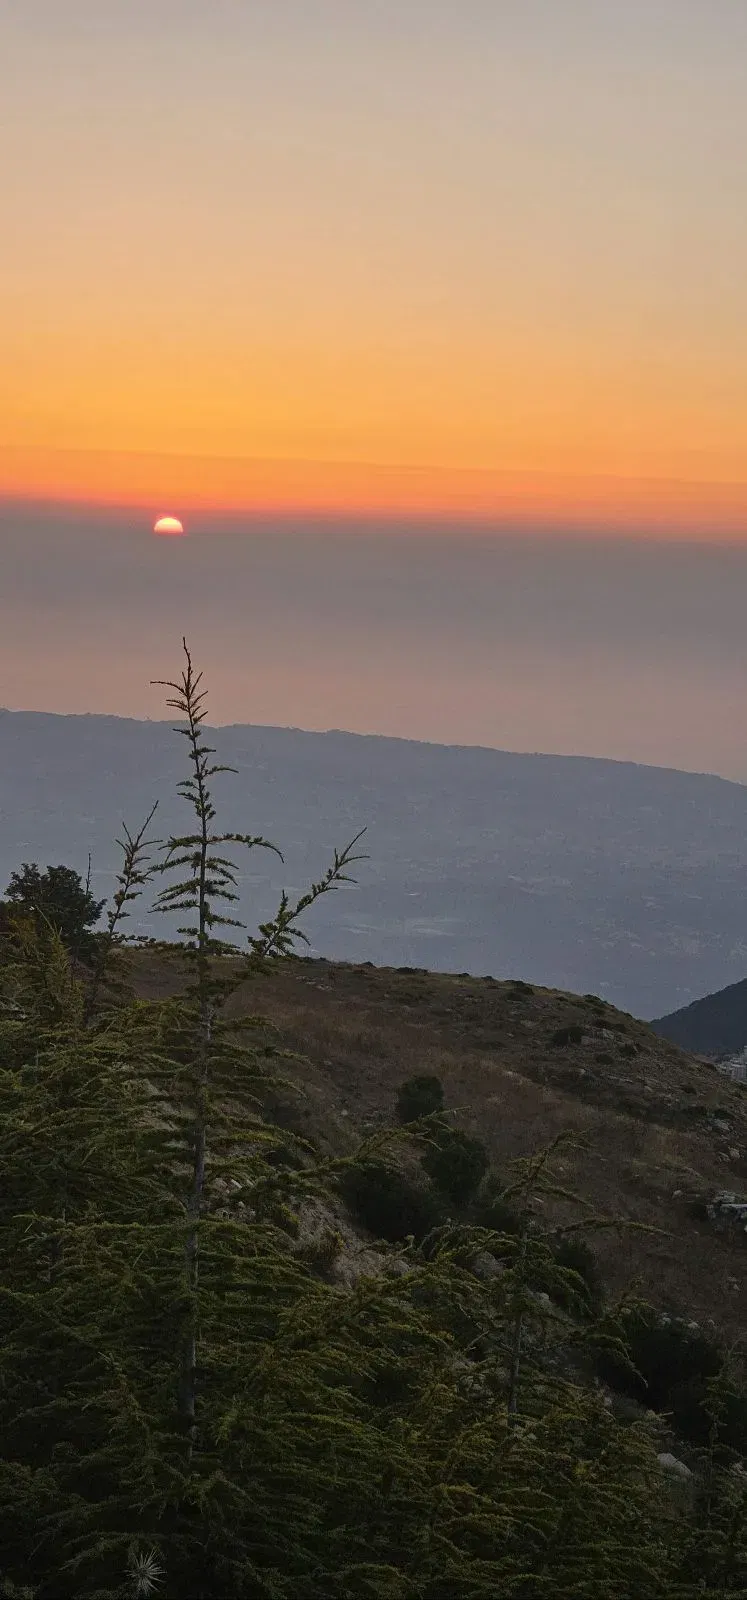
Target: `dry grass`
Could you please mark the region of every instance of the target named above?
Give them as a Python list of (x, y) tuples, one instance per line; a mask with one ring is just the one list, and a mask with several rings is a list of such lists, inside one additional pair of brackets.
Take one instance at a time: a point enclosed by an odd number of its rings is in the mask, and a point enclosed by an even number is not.
[[(742, 1330), (747, 1312), (747, 1240), (726, 1236), (693, 1215), (693, 1201), (721, 1189), (747, 1190), (747, 1091), (723, 1079), (710, 1064), (687, 1055), (635, 1020), (599, 1002), (544, 989), (526, 990), (512, 983), (296, 960), (241, 988), (231, 1003), (236, 1016), (262, 1012), (277, 1031), (278, 1043), (304, 1058), (286, 1069), (303, 1090), (298, 1102), (299, 1125), (325, 1149), (349, 1150), (361, 1131), (392, 1119), (398, 1084), (415, 1073), (438, 1073), (458, 1124), (483, 1139), (499, 1172), (563, 1134), (569, 1140), (560, 1153), (561, 1179), (599, 1214), (634, 1226), (599, 1233), (595, 1242), (608, 1283), (615, 1289), (635, 1283), (650, 1300), (687, 1311), (703, 1322), (713, 1316), (734, 1337)], [(154, 996), (177, 990), (180, 978), (172, 958), (147, 951), (133, 958), (137, 992)], [(552, 1042), (559, 1029), (581, 1029), (581, 1037), (565, 1045)]]

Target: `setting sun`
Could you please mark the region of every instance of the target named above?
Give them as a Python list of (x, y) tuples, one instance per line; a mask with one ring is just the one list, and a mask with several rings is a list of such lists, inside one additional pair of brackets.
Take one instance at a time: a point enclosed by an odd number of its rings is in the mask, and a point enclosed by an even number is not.
[(182, 522), (177, 518), (170, 515), (159, 517), (155, 522), (153, 530), (154, 534), (161, 536), (180, 536), (184, 535), (184, 527)]

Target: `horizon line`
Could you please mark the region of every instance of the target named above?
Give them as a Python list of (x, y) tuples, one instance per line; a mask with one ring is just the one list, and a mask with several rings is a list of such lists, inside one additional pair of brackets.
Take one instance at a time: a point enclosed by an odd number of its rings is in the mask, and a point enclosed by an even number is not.
[[(522, 750), (501, 746), (429, 739), (336, 727), (312, 729), (293, 724), (242, 722), (208, 722), (203, 726), (212, 731), (251, 730), (261, 732), (300, 734), (310, 738), (342, 737), (358, 740), (371, 740), (399, 744), (410, 744), (438, 750), (464, 751), (517, 757), (522, 759), (604, 763), (608, 765), (627, 766), (662, 772), (675, 772), (687, 776), (711, 778), (743, 788), (747, 786), (745, 782), (711, 770), (679, 767), (648, 761), (639, 761), (629, 757), (603, 756), (564, 751)], [(92, 719), (133, 723), (143, 727), (154, 726), (177, 730), (180, 725), (177, 719), (166, 717), (140, 717), (115, 712), (93, 711), (50, 711), (0, 705), (0, 719), (6, 716), (52, 717), (62, 719), (86, 720)]]
[(12, 504), (151, 514), (169, 504), (181, 515), (260, 518), (336, 523), (398, 521), (415, 525), (460, 523), (475, 529), (537, 531), (538, 524), (553, 532), (650, 537), (741, 540), (747, 537), (747, 481), (579, 471), (456, 465), (425, 465), (280, 457), (222, 456), (129, 450), (0, 447), (0, 501)]

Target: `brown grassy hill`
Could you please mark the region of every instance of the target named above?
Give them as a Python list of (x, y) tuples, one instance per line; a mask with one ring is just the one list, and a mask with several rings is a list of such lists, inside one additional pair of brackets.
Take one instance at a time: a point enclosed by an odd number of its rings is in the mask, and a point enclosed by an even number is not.
[[(592, 1241), (611, 1289), (634, 1287), (661, 1307), (687, 1312), (704, 1324), (713, 1317), (730, 1337), (742, 1332), (747, 1314), (747, 1238), (737, 1230), (722, 1230), (709, 1221), (704, 1206), (719, 1190), (747, 1194), (747, 1090), (723, 1078), (711, 1064), (681, 1051), (638, 1021), (599, 1000), (509, 982), (300, 959), (243, 986), (232, 1002), (236, 1016), (259, 1012), (273, 1024), (280, 1044), (305, 1058), (287, 1069), (304, 1089), (298, 1104), (299, 1126), (328, 1150), (349, 1151), (361, 1133), (392, 1120), (397, 1088), (404, 1078), (423, 1071), (439, 1075), (458, 1124), (483, 1139), (499, 1172), (515, 1158), (533, 1153), (561, 1134), (571, 1136), (557, 1156), (563, 1182), (602, 1215), (647, 1227), (600, 1232)], [(143, 950), (135, 959), (135, 986), (142, 996), (160, 996), (180, 986), (174, 958)], [(545, 1202), (549, 1213), (554, 1204), (560, 1221), (563, 1202)]]

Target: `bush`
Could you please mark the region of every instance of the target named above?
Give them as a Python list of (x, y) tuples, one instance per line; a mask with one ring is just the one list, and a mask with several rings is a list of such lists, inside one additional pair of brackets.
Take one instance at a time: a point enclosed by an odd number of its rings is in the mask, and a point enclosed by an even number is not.
[(23, 944), (24, 934), (33, 931), (35, 924), (35, 919), (28, 911), (24, 912), (11, 902), (6, 900), (0, 900), (0, 940), (4, 940), (9, 945), (19, 947)]
[(586, 1242), (578, 1237), (571, 1236), (562, 1239), (553, 1247), (553, 1257), (557, 1266), (576, 1275), (582, 1282), (582, 1288), (569, 1284), (567, 1288), (553, 1290), (553, 1296), (558, 1302), (570, 1309), (572, 1305), (578, 1305), (579, 1297), (585, 1309), (591, 1312), (598, 1311), (601, 1307), (604, 1296), (603, 1280), (595, 1255)]
[(440, 1079), (434, 1075), (423, 1074), (415, 1076), (403, 1082), (398, 1092), (396, 1111), (399, 1122), (404, 1124), (442, 1111), (444, 1106), (444, 1091)]
[(502, 1195), (498, 1178), (494, 1174), (476, 1196), (471, 1207), (470, 1218), (476, 1225), (499, 1234), (505, 1234), (516, 1237), (521, 1235), (523, 1224), (520, 1214)]
[(433, 1193), (398, 1167), (374, 1160), (357, 1163), (349, 1168), (343, 1177), (341, 1186), (343, 1198), (356, 1219), (374, 1235), (389, 1242), (400, 1243), (411, 1235), (420, 1241), (440, 1220), (441, 1210)]
[(89, 889), (76, 871), (63, 865), (49, 866), (42, 872), (37, 864), (24, 863), (20, 871), (12, 874), (7, 891), (7, 909), (32, 915), (38, 924), (48, 923), (57, 931), (68, 948), (79, 953), (90, 950), (92, 942), (91, 931), (101, 915), (105, 902), (95, 900)]
[(580, 1044), (584, 1036), (584, 1029), (579, 1025), (571, 1025), (557, 1029), (551, 1036), (550, 1045), (557, 1047), (566, 1047), (572, 1044)]
[(695, 1445), (705, 1447), (714, 1436), (720, 1446), (744, 1455), (747, 1448), (747, 1395), (719, 1381), (714, 1384), (701, 1377), (696, 1377), (672, 1389), (667, 1410), (671, 1412), (673, 1426), (679, 1435)]
[(437, 1142), (427, 1150), (422, 1162), (423, 1168), (439, 1190), (457, 1206), (466, 1205), (476, 1192), (488, 1169), (489, 1159), (484, 1144), (459, 1130), (445, 1130), (439, 1134)]
[(621, 1330), (635, 1372), (631, 1371), (614, 1352), (604, 1351), (598, 1359), (598, 1368), (601, 1376), (611, 1385), (657, 1411), (670, 1411), (678, 1394), (682, 1418), (693, 1408), (693, 1385), (701, 1385), (703, 1394), (708, 1379), (716, 1377), (721, 1370), (722, 1358), (717, 1345), (703, 1333), (681, 1318), (661, 1316), (652, 1306), (638, 1305), (623, 1312)]

